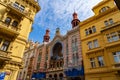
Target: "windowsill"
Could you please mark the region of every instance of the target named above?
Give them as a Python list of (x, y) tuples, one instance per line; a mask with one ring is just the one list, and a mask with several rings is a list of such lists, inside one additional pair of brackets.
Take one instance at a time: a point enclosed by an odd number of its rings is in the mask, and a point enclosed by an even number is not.
[(91, 69), (95, 69), (102, 68), (106, 68), (108, 66), (100, 66), (93, 68), (88, 68)]
[(107, 42), (106, 48), (107, 47), (108, 47), (120, 44), (120, 42), (119, 44), (120, 38), (119, 40), (111, 42)]
[(87, 37), (95, 33), (97, 32), (92, 33), (84, 36), (86, 36)]
[(89, 49), (88, 49), (86, 53), (88, 54), (91, 53), (103, 50), (103, 48), (101, 48), (100, 46), (95, 48)]

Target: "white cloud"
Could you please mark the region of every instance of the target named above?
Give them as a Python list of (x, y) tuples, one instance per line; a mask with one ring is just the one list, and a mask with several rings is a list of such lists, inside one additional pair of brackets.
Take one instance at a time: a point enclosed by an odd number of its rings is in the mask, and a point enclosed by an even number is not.
[[(71, 25), (72, 15), (74, 11), (75, 10), (78, 14), (80, 21), (82, 21), (91, 16), (92, 14), (93, 16), (93, 12), (91, 11), (92, 7), (96, 5), (97, 3), (101, 1), (102, 0), (46, 0), (42, 1), (44, 0), (39, 0), (39, 3), (41, 7), (41, 11), (36, 15), (34, 26), (38, 25), (36, 26), (40, 28), (39, 29), (43, 28), (41, 29), (44, 30), (48, 28), (50, 29), (52, 38), (53, 38), (55, 31), (57, 27), (60, 27), (61, 33), (64, 34), (68, 31), (67, 30), (71, 29)], [(43, 31), (39, 32), (38, 33), (38, 34), (43, 36), (45, 34), (39, 34)], [(31, 33), (34, 34), (34, 32)]]

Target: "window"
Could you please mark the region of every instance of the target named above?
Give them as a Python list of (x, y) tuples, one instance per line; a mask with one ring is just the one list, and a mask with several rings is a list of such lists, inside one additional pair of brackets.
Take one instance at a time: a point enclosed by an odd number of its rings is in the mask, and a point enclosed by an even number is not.
[(85, 34), (88, 35), (89, 33), (87, 29), (85, 29)]
[(25, 8), (22, 4), (19, 9), (21, 10), (19, 11), (24, 11)]
[(41, 52), (38, 57), (38, 62), (42, 61), (41, 60), (41, 54), (40, 56)]
[(11, 21), (11, 18), (9, 17), (7, 17), (5, 21), (6, 24), (9, 25)]
[(109, 25), (108, 21), (104, 21), (105, 26), (108, 26)]
[(2, 38), (0, 38), (0, 45), (2, 41)]
[(75, 64), (75, 55), (73, 53), (73, 64)]
[(96, 40), (93, 40), (94, 48), (95, 48), (99, 47), (97, 38)]
[(68, 42), (66, 45), (66, 54), (68, 54)]
[(8, 48), (10, 43), (9, 41), (5, 40), (2, 45), (1, 48), (1, 50), (6, 51), (7, 51)]
[(88, 45), (89, 49), (92, 49), (92, 42), (90, 42), (92, 41), (88, 42)]
[(46, 54), (46, 60), (48, 60), (48, 54)]
[(15, 20), (12, 24), (13, 27), (17, 27), (18, 26), (18, 22), (16, 21)]
[(96, 30), (95, 26), (92, 27), (93, 33), (97, 32), (96, 31)]
[(112, 32), (114, 33), (111, 33), (112, 40), (115, 41), (119, 40), (119, 38), (116, 33), (117, 32)]
[(115, 23), (113, 21), (113, 19), (109, 19), (109, 23), (111, 24)]
[(103, 57), (102, 56), (98, 56), (97, 59), (98, 59), (98, 63), (100, 67), (104, 66)]
[(68, 56), (66, 59), (66, 64), (68, 67)]
[(93, 29), (89, 28), (89, 34), (92, 34), (92, 30)]
[(120, 63), (120, 51), (116, 52), (113, 53), (115, 63)]
[(16, 8), (19, 9), (19, 4), (20, 3), (16, 2), (12, 5)]
[(106, 35), (108, 43), (109, 42), (118, 41), (120, 38), (120, 31), (116, 31), (118, 32), (113, 32), (109, 34)]
[(107, 36), (107, 40), (108, 42), (112, 42), (112, 39), (111, 39), (109, 34), (105, 35)]
[(40, 63), (37, 63), (37, 69), (38, 71), (40, 67)]
[(104, 12), (110, 8), (107, 6), (104, 7), (100, 9), (102, 10), (99, 11), (100, 13)]
[(120, 39), (120, 31), (117, 31), (119, 39)]
[(96, 67), (95, 62), (95, 58), (90, 58), (91, 67), (94, 68)]

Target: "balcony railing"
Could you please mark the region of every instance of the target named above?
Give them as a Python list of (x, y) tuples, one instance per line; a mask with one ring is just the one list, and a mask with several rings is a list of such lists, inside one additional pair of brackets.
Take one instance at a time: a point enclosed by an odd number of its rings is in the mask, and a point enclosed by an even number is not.
[(5, 51), (0, 50), (0, 59), (6, 60), (10, 60), (11, 52)]
[(119, 21), (117, 22), (116, 22), (107, 26), (101, 28), (103, 29), (100, 31), (104, 31), (114, 27), (120, 25), (120, 21)]
[(18, 11), (16, 12), (20, 14), (18, 15), (22, 15), (27, 16), (29, 15), (29, 13), (26, 9), (25, 11), (25, 8), (18, 5), (16, 5), (16, 4), (11, 2), (11, 3), (8, 4), (8, 7), (14, 11)]
[(117, 63), (115, 64), (114, 65), (115, 68), (120, 68), (120, 63)]
[(20, 30), (20, 29), (19, 25), (15, 27), (11, 26), (13, 25), (7, 24), (4, 22), (0, 20), (0, 32), (7, 33), (8, 35), (12, 34), (13, 35), (18, 35)]

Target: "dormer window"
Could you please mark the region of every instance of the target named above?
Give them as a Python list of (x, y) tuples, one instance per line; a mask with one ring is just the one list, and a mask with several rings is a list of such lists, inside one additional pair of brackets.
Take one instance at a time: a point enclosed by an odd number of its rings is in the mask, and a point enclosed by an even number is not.
[(99, 10), (100, 13), (104, 12), (110, 8), (111, 7), (106, 6), (106, 7), (101, 8), (100, 12)]

